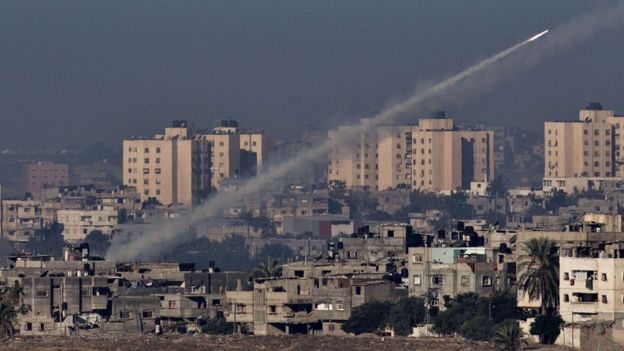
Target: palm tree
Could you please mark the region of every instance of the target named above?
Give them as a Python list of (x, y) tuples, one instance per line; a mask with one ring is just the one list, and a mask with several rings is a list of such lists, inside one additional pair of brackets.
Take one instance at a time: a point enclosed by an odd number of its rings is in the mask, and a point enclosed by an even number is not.
[(281, 276), (282, 271), (282, 267), (277, 260), (268, 255), (266, 263), (261, 263), (253, 270), (252, 275), (254, 279), (263, 278), (275, 278)]
[(14, 326), (16, 315), (17, 315), (15, 309), (10, 305), (2, 303), (0, 305), (0, 339), (5, 340), (9, 339), (13, 336), (14, 332)]
[(549, 308), (557, 308), (559, 301), (559, 259), (555, 241), (547, 238), (534, 238), (524, 244), (524, 254), (519, 257), (518, 264), (518, 272), (521, 272), (518, 281), (519, 286), (531, 299), (541, 298), (540, 314), (546, 313)]
[(521, 350), (523, 342), (522, 338), (524, 334), (519, 325), (517, 321), (509, 320), (500, 325), (496, 330), (491, 340), (492, 342), (496, 344), (504, 350), (509, 351), (516, 351)]

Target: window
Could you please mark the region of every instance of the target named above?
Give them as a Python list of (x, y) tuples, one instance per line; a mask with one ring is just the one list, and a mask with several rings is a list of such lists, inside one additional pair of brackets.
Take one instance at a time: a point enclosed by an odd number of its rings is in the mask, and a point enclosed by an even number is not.
[(444, 277), (441, 275), (433, 275), (431, 278), (431, 283), (436, 285), (440, 285), (443, 284), (444, 280)]
[(39, 331), (44, 331), (45, 329), (45, 323), (40, 323), (39, 327)]
[(414, 275), (413, 278), (413, 284), (416, 285), (421, 285), (421, 276), (419, 275)]
[(143, 318), (152, 318), (153, 315), (153, 311), (149, 310), (144, 310), (142, 314)]
[(361, 295), (361, 288), (360, 286), (356, 286), (355, 289), (355, 295)]
[(155, 174), (161, 174), (161, 169), (160, 168), (156, 168), (155, 170)]
[(423, 261), (422, 260), (422, 256), (417, 254), (416, 254), (414, 255), (413, 256), (413, 261), (414, 263), (419, 262)]
[(492, 286), (492, 281), (490, 276), (483, 276), (482, 281), (482, 286), (487, 287)]
[(245, 305), (243, 304), (237, 304), (236, 307), (236, 313), (245, 313)]
[(119, 316), (120, 319), (127, 319), (131, 318), (131, 314), (130, 311), (120, 311)]
[[(161, 148), (159, 147), (156, 148), (156, 153), (160, 153), (161, 152)], [(159, 160), (158, 158), (157, 160)]]
[(91, 289), (87, 288), (81, 290), (81, 293), (83, 297), (91, 296)]
[(169, 301), (168, 304), (169, 308), (177, 308), (177, 301)]
[(30, 322), (26, 323), (26, 327), (24, 328), (28, 331), (32, 331), (32, 324), (33, 323)]
[(601, 280), (603, 281), (607, 281), (607, 275), (606, 273), (602, 273), (601, 276)]
[(144, 162), (145, 164), (149, 164), (149, 158), (144, 158)]
[(345, 306), (344, 302), (337, 302), (336, 305), (336, 310), (339, 311), (345, 311)]
[(145, 153), (149, 153), (149, 148), (145, 148), (144, 151)]
[(607, 297), (606, 295), (602, 295), (601, 298), (601, 302), (606, 304), (607, 303), (608, 303)]
[(48, 295), (48, 291), (44, 289), (42, 290), (37, 290), (36, 293), (36, 297), (47, 297)]
[(564, 280), (569, 280), (569, 274), (568, 272), (564, 272), (563, 277)]
[(463, 286), (467, 286), (469, 284), (469, 280), (468, 276), (464, 275), (462, 275), (461, 278), (461, 285)]
[(276, 306), (274, 305), (270, 305), (269, 308), (269, 313), (272, 314), (276, 314)]
[(564, 302), (569, 302), (569, 296), (568, 294), (564, 294), (563, 299)]

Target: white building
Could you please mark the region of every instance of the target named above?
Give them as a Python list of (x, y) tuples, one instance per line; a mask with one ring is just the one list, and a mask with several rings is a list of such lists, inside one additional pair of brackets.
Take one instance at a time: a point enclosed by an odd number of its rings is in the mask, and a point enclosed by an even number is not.
[(81, 210), (58, 210), (58, 222), (64, 225), (64, 229), (62, 233), (65, 241), (80, 241), (85, 239), (88, 234), (95, 230), (100, 231), (105, 235), (112, 236), (117, 231), (118, 217), (118, 211), (113, 209), (103, 209)]

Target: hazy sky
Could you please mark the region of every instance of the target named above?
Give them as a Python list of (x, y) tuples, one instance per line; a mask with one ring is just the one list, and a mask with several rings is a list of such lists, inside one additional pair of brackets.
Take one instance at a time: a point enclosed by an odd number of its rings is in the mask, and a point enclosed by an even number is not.
[[(596, 1), (586, 0), (545, 1), (541, 0), (505, 1), (500, 0), (318, 1), (234, 1), (59, 1), (0, 1), (0, 147), (24, 147), (35, 148), (102, 141), (119, 146), (123, 137), (133, 135), (151, 135), (174, 119), (186, 119), (200, 127), (212, 127), (216, 120), (231, 116), (250, 128), (264, 129), (279, 136), (296, 136), (305, 124), (328, 126), (337, 121), (348, 120), (379, 110), (391, 99), (410, 93), (421, 82), (438, 80), (534, 34), (592, 9)], [(446, 113), (461, 121), (480, 121), (518, 125), (541, 131), (543, 120), (576, 118), (577, 110), (591, 99), (624, 114), (624, 29), (600, 35), (542, 63), (461, 106), (449, 106)]]

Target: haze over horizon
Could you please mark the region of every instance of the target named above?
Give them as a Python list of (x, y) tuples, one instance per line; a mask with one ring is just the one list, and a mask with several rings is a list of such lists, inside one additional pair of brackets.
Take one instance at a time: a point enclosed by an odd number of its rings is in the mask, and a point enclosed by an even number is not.
[[(287, 1), (249, 2), (231, 0), (226, 2), (187, 2), (185, 7), (162, 1), (119, 2), (115, 8), (108, 2), (59, 1), (52, 3), (5, 1), (0, 4), (0, 44), (4, 50), (0, 58), (0, 109), (5, 128), (0, 131), (0, 147), (48, 147), (99, 142), (120, 146), (122, 138), (131, 135), (150, 135), (175, 119), (186, 119), (200, 127), (211, 127), (217, 119), (237, 118), (243, 127), (268, 130), (269, 134), (285, 137), (297, 136), (305, 124), (329, 127), (340, 121), (352, 120), (383, 108), (389, 100), (411, 93), (418, 84), (438, 80), (540, 30), (551, 27), (596, 7), (595, 2), (586, 0), (543, 2), (442, 1), (430, 2), (320, 1), (309, 3)], [(617, 44), (624, 30), (618, 29), (599, 36), (553, 60), (547, 60), (505, 84), (446, 112), (461, 122), (483, 122), (520, 126), (540, 131), (544, 120), (575, 119), (578, 109), (590, 101), (601, 101), (604, 107), (624, 114), (624, 106), (614, 103), (624, 92), (624, 69), (618, 60), (624, 56), (624, 47)]]

